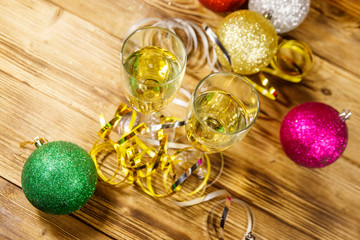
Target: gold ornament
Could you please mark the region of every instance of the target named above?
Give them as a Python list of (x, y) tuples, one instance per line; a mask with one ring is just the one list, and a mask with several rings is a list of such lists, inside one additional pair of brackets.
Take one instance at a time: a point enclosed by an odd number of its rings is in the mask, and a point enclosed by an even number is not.
[(248, 10), (239, 10), (226, 16), (217, 28), (217, 36), (226, 49), (230, 56), (232, 65), (231, 68), (223, 53), (217, 46), (216, 50), (220, 63), (226, 68), (231, 69), (235, 72), (246, 75), (256, 73), (268, 65), (276, 53), (278, 44), (277, 34), (271, 22), (259, 13)]

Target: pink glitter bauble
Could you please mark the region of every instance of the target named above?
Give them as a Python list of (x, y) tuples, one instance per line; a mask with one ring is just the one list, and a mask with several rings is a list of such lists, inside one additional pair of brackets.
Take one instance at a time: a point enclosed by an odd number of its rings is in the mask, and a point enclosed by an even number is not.
[(346, 148), (348, 137), (348, 133), (346, 124), (344, 118), (340, 117), (338, 112), (330, 106), (319, 102), (309, 102), (300, 105), (292, 109), (285, 117), (282, 123), (280, 131), (280, 140), (283, 148), (288, 157), (298, 164), (310, 168), (318, 168), (326, 166), (332, 163), (339, 158)]

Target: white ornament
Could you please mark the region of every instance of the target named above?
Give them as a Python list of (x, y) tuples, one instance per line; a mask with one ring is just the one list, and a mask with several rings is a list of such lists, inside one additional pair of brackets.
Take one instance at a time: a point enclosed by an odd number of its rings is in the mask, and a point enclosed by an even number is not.
[(288, 32), (294, 29), (300, 25), (304, 20), (309, 12), (310, 4), (310, 0), (249, 0), (248, 8), (250, 10), (258, 12), (264, 15), (269, 13), (271, 17), (270, 20), (273, 24), (275, 28), (277, 33), (283, 33)]

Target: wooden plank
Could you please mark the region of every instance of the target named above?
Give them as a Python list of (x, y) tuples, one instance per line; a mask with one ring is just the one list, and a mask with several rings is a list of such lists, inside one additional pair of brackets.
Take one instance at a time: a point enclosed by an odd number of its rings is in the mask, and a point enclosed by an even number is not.
[[(316, 0), (311, 2), (311, 9), (307, 18), (298, 28), (284, 35), (286, 38), (297, 39), (308, 43), (314, 52), (321, 57), (326, 59), (360, 76), (360, 71), (355, 63), (360, 62), (360, 57), (357, 53), (360, 49), (358, 42), (359, 40), (359, 17), (360, 2), (355, 0), (347, 1), (332, 1)], [(111, 4), (105, 1), (90, 1), (73, 3), (73, 1), (67, 0), (63, 1), (53, 0), (51, 1), (71, 12), (76, 12), (76, 14), (100, 27), (108, 32), (117, 36), (123, 38), (128, 29), (135, 23), (141, 19), (151, 17), (157, 17), (161, 19), (177, 17), (193, 21), (200, 24), (205, 22), (215, 29), (218, 24), (226, 14), (217, 14), (205, 8), (197, 1), (164, 1), (160, 0), (152, 1), (131, 1), (121, 4)], [(120, 19), (120, 13), (126, 16), (126, 22)], [(130, 16), (127, 14), (133, 10), (136, 10)]]
[(52, 0), (52, 2), (64, 9), (75, 14), (89, 22), (120, 38), (124, 37), (128, 29), (136, 22), (144, 18), (161, 18), (159, 19), (173, 18), (177, 17), (198, 22), (201, 16), (203, 22), (211, 19), (211, 23), (221, 19), (222, 17), (206, 9), (197, 1), (167, 1), (157, 0), (153, 1), (149, 0), (145, 1), (137, 0), (132, 1), (126, 0), (119, 2), (115, 2), (110, 0), (100, 1), (79, 1), (75, 2), (67, 0), (64, 1)]
[(292, 31), (285, 35), (287, 37), (301, 40), (309, 44), (314, 53), (324, 59), (358, 75), (360, 75), (360, 71), (357, 66), (360, 61), (360, 56), (356, 53), (360, 51), (359, 42), (360, 31), (359, 30), (360, 1), (352, 2), (353, 5), (352, 10), (357, 11), (357, 15), (352, 15), (339, 8), (340, 3), (334, 3), (343, 1), (330, 1), (316, 0), (311, 2), (311, 8), (308, 16), (302, 24), (296, 30)]
[[(344, 12), (358, 18), (359, 17), (360, 7), (359, 2), (356, 0), (345, 0), (341, 1), (331, 0), (327, 0), (325, 1), (311, 1), (313, 2), (311, 3), (315, 5), (322, 4), (326, 5), (327, 3), (333, 5), (331, 6), (335, 6), (343, 12)], [(323, 2), (328, 2), (324, 4)], [(333, 9), (336, 11), (339, 11), (335, 9)]]
[[(323, 15), (319, 4), (334, 5), (336, 9), (347, 9), (350, 5), (328, 1), (323, 3), (315, 0), (307, 22), (287, 36), (304, 40), (314, 47), (315, 56), (313, 69), (301, 84), (294, 84), (274, 79), (280, 95), (276, 102), (261, 97), (261, 113), (254, 127), (243, 141), (225, 152), (226, 159), (224, 172), (219, 182), (208, 191), (225, 188), (235, 197), (242, 199), (249, 203), (254, 211), (256, 219), (255, 234), (262, 239), (305, 239), (340, 239), (344, 236), (355, 239), (360, 237), (359, 165), (360, 119), (358, 92), (360, 80), (355, 62), (359, 59), (356, 54), (358, 33), (353, 27), (356, 20), (351, 12), (346, 24), (332, 13)], [(33, 218), (42, 219), (43, 214), (34, 211), (19, 190), (22, 165), (34, 148), (19, 149), (19, 143), (39, 135), (51, 140), (66, 140), (75, 142), (89, 151), (99, 129), (98, 116), (102, 111), (109, 120), (119, 103), (125, 100), (121, 91), (119, 67), (119, 54), (123, 37), (129, 26), (142, 17), (182, 17), (199, 23), (204, 21), (215, 27), (222, 16), (205, 9), (196, 1), (149, 1), (57, 1), (13, 1), (1, 2), (0, 28), (0, 101), (4, 111), (0, 111), (0, 150), (0, 174), (5, 182), (4, 189), (13, 189), (21, 197), (18, 202), (5, 193), (0, 200), (8, 205), (3, 209), (16, 212), (15, 216), (6, 215), (10, 218), (6, 226), (0, 229), (11, 238), (18, 238), (11, 229), (19, 220), (15, 217), (20, 215), (26, 225), (20, 227), (21, 238), (37, 237), (45, 226), (42, 221), (33, 222)], [(136, 187), (111, 188), (100, 183), (94, 196), (80, 211), (72, 215), (52, 218), (44, 224), (63, 226), (59, 219), (67, 219), (72, 227), (69, 235), (79, 229), (79, 238), (90, 229), (96, 229), (110, 237), (120, 239), (208, 239), (206, 220), (208, 212), (217, 200), (187, 208), (176, 207), (167, 199), (152, 199)], [(305, 101), (319, 101), (327, 103), (339, 110), (349, 108), (354, 116), (348, 121), (349, 133), (349, 144), (342, 158), (327, 168), (316, 170), (301, 168), (289, 160), (281, 149), (278, 133), (282, 119), (291, 108)], [(200, 79), (211, 71), (207, 66), (188, 68), (184, 83), (191, 91)], [(52, 237), (67, 237), (67, 232), (53, 226)], [(330, 51), (319, 46), (324, 40), (327, 47), (337, 47)], [(310, 34), (315, 32), (324, 35), (321, 41)], [(347, 38), (332, 39), (344, 31)], [(341, 49), (348, 44), (352, 46), (349, 51)], [(238, 225), (244, 229), (245, 221)], [(35, 225), (34, 230), (30, 229), (31, 223)], [(351, 27), (342, 29), (347, 23)], [(310, 31), (305, 34), (299, 34), (303, 31)]]
[[(102, 111), (106, 111), (105, 106), (109, 108), (107, 116), (112, 116), (115, 108), (122, 96), (118, 96), (115, 90), (119, 86), (119, 82), (110, 81), (118, 74), (118, 69), (113, 68), (110, 58), (115, 62), (116, 51), (112, 47), (118, 47), (114, 42), (114, 38), (109, 35), (101, 36), (103, 42), (108, 37), (111, 51), (99, 50), (95, 58), (87, 55), (85, 51), (79, 55), (79, 43), (73, 43), (73, 35), (68, 36), (56, 35), (61, 32), (70, 33), (74, 32), (89, 40), (90, 50), (101, 49), (105, 46), (94, 39), (88, 25), (76, 17), (64, 12), (53, 26), (51, 31), (46, 31), (48, 25), (42, 29), (35, 22), (48, 22), (47, 17), (51, 19), (53, 15), (43, 16), (39, 13), (56, 13), (58, 8), (49, 5), (45, 2), (33, 2), (31, 10), (21, 3), (13, 2), (14, 6), (8, 6), (3, 16), (8, 28), (3, 30), (1, 42), (2, 70), (0, 74), (2, 88), (7, 89), (1, 97), (1, 101), (8, 111), (1, 114), (2, 123), (1, 148), (10, 150), (1, 155), (0, 175), (20, 186), (19, 178), (23, 163), (34, 148), (19, 149), (18, 145), (21, 141), (30, 139), (39, 132), (50, 140), (69, 140), (89, 149), (95, 140), (99, 125), (97, 117)], [(183, 215), (180, 221), (177, 215), (170, 215), (171, 222), (164, 222), (150, 218), (157, 215), (157, 208), (153, 209), (147, 207), (148, 212), (142, 210), (145, 203), (139, 204), (131, 210), (133, 216), (124, 215), (126, 205), (132, 206), (134, 201), (134, 193), (124, 195), (131, 198), (120, 199), (116, 200), (125, 204), (124, 210), (111, 203), (109, 211), (109, 203), (99, 200), (100, 204), (95, 203), (93, 208), (89, 202), (90, 210), (86, 213), (75, 213), (82, 219), (106, 232), (113, 237), (125, 239), (133, 238), (144, 239), (153, 239), (158, 238), (169, 239), (175, 236), (184, 239), (189, 239), (187, 230), (192, 229), (192, 235), (203, 239), (206, 233), (199, 228), (198, 223), (188, 226), (188, 221)], [(38, 16), (39, 20), (29, 22), (28, 28), (33, 28), (40, 32), (45, 31), (47, 37), (56, 39), (49, 41), (48, 47), (36, 32), (32, 32), (18, 25), (18, 21), (25, 20), (32, 15)], [(100, 63), (109, 61), (109, 65), (100, 65), (107, 68), (106, 73), (103, 69), (85, 68), (87, 59), (102, 59)], [(149, 205), (153, 205), (153, 200), (141, 193), (136, 195)], [(164, 207), (161, 212), (166, 218), (170, 209)], [(70, 55), (65, 61), (63, 53), (67, 48)], [(22, 14), (18, 15), (12, 9), (18, 9)], [(110, 80), (108, 84), (104, 84), (104, 78)], [(172, 226), (175, 221), (183, 223)], [(24, 43), (23, 38), (32, 43)], [(74, 30), (65, 30), (68, 26)], [(84, 27), (78, 27), (81, 22)], [(111, 74), (108, 79), (105, 74)], [(89, 107), (89, 102), (94, 104)], [(109, 224), (104, 226), (104, 221)], [(83, 43), (81, 47), (87, 44)]]
[(33, 207), (26, 198), (21, 189), (0, 177), (0, 205), (1, 203), (0, 220), (1, 224), (0, 231), (0, 239), (7, 239), (59, 239), (108, 239), (110, 238), (95, 229), (80, 221), (70, 215), (66, 215), (58, 216), (42, 213)]

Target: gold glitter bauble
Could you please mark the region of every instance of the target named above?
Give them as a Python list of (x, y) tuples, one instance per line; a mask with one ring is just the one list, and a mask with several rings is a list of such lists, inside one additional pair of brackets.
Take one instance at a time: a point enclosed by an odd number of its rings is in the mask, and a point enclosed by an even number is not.
[[(276, 53), (278, 44), (277, 34), (271, 22), (259, 13), (248, 10), (238, 10), (225, 17), (218, 27), (217, 30), (217, 36), (228, 52), (231, 58), (232, 66), (233, 71), (242, 74), (251, 74), (259, 72), (261, 68), (267, 66)], [(217, 56), (221, 64), (226, 67), (230, 67), (224, 55), (218, 47), (216, 47)]]

